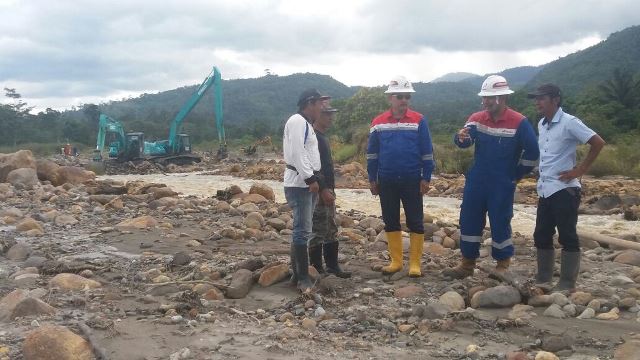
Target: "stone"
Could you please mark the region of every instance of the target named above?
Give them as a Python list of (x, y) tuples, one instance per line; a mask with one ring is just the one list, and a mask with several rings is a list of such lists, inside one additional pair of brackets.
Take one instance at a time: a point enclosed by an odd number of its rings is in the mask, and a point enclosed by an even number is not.
[(593, 301), (593, 295), (590, 293), (579, 291), (576, 292), (571, 294), (569, 298), (572, 303), (577, 305), (586, 306), (592, 299)]
[(207, 300), (224, 300), (224, 295), (220, 290), (215, 287), (212, 287), (206, 291), (203, 295), (203, 298)]
[(265, 222), (265, 221), (261, 213), (257, 212), (251, 212), (246, 215), (243, 221), (245, 225), (246, 226), (253, 229), (260, 229), (264, 226)]
[(424, 309), (422, 316), (427, 319), (433, 320), (438, 319), (442, 319), (451, 312), (448, 306), (443, 304), (439, 302), (429, 302)]
[(258, 183), (254, 183), (251, 187), (249, 191), (249, 194), (258, 194), (262, 196), (266, 199), (271, 201), (275, 201), (275, 194), (272, 188), (265, 184)]
[(544, 351), (540, 351), (536, 353), (535, 360), (559, 360), (559, 357), (552, 353)]
[(17, 243), (10, 248), (5, 255), (7, 259), (17, 261), (22, 261), (26, 260), (32, 251), (31, 247), (25, 244), (21, 243)]
[(179, 194), (170, 188), (165, 186), (163, 187), (151, 187), (147, 189), (147, 193), (153, 194), (152, 195), (154, 199), (155, 200), (167, 197), (175, 197)]
[(634, 280), (633, 280), (626, 276), (622, 275), (617, 275), (612, 278), (610, 284), (612, 285), (610, 286), (625, 287), (631, 285), (635, 283)]
[(415, 325), (413, 324), (401, 324), (399, 325), (398, 326), (398, 331), (401, 333), (406, 333), (411, 331), (415, 329)]
[(558, 304), (552, 304), (544, 311), (543, 315), (549, 317), (557, 318), (562, 319), (566, 317), (566, 315), (562, 309)]
[(431, 254), (437, 256), (441, 256), (446, 254), (451, 251), (447, 249), (442, 245), (437, 243), (431, 242), (425, 242), (424, 247), (424, 253), (427, 254)]
[(455, 249), (457, 246), (455, 240), (447, 236), (443, 238), (442, 242), (442, 246), (449, 249)]
[(541, 347), (543, 350), (555, 353), (564, 350), (571, 349), (575, 341), (572, 337), (566, 334), (559, 335), (548, 334), (542, 337)]
[(55, 224), (60, 226), (69, 225), (73, 225), (78, 223), (77, 219), (71, 215), (65, 214), (61, 214), (55, 218)]
[(259, 284), (264, 287), (267, 287), (283, 280), (289, 276), (289, 264), (279, 264), (266, 269), (262, 273), (258, 281)]
[(48, 181), (52, 183), (57, 182), (57, 172), (60, 166), (54, 162), (49, 160), (43, 159), (36, 159), (36, 166), (37, 176), (39, 180), (44, 181)]
[(636, 266), (640, 266), (640, 251), (629, 249), (630, 250), (625, 250), (615, 257), (614, 262), (631, 265)]
[(316, 322), (314, 319), (308, 318), (304, 318), (306, 319), (303, 319), (301, 324), (303, 328), (309, 331), (314, 332), (316, 331)]
[(523, 352), (517, 352), (511, 351), (513, 352), (508, 352), (505, 356), (505, 360), (529, 360), (527, 353)]
[(466, 306), (465, 305), (465, 301), (461, 295), (454, 291), (449, 291), (439, 297), (439, 301), (443, 304), (449, 307), (451, 311), (457, 311), (464, 310)]
[(471, 307), (476, 308), (480, 308), (484, 307), (489, 308), (497, 308), (510, 307), (521, 302), (521, 296), (518, 290), (510, 286), (499, 285), (495, 287), (489, 288), (483, 291), (476, 293), (471, 300)]
[(0, 153), (0, 183), (7, 182), (7, 177), (10, 172), (17, 169), (22, 168), (27, 168), (36, 169), (36, 162), (31, 151), (29, 150), (20, 150), (14, 153), (4, 154)]
[(586, 308), (581, 314), (576, 317), (579, 319), (590, 319), (595, 317), (596, 313), (596, 312), (594, 309), (590, 308)]
[(259, 207), (253, 203), (246, 203), (239, 205), (237, 208), (237, 210), (244, 214), (250, 213), (253, 212), (257, 212), (259, 211)]
[(563, 294), (559, 292), (555, 292), (551, 294), (550, 297), (552, 299), (553, 303), (558, 305), (561, 307), (568, 304), (570, 302), (568, 298)]
[(36, 170), (31, 168), (20, 168), (11, 171), (7, 176), (7, 182), (11, 184), (16, 187), (21, 186), (26, 189), (31, 189), (35, 186), (39, 184)]
[(277, 218), (271, 218), (266, 220), (266, 224), (272, 227), (277, 231), (278, 231), (282, 230), (286, 228), (286, 222), (281, 219)]
[(22, 351), (25, 360), (48, 360), (52, 359), (61, 360), (90, 360), (94, 359), (93, 350), (90, 344), (82, 337), (74, 333), (67, 328), (62, 326), (45, 325), (28, 333), (23, 343)]
[(384, 231), (384, 221), (381, 219), (374, 217), (366, 217), (359, 222), (359, 226), (365, 229), (368, 228), (372, 228), (378, 233), (380, 233), (383, 229)]
[(159, 222), (151, 216), (146, 215), (143, 216), (125, 220), (116, 225), (115, 224), (115, 228), (120, 229), (148, 229), (157, 227)]
[(246, 297), (250, 290), (253, 284), (253, 275), (252, 271), (245, 269), (239, 269), (232, 275), (232, 279), (228, 289), (226, 291), (226, 297), (233, 299), (238, 299)]
[(537, 295), (537, 296), (530, 297), (527, 304), (535, 307), (546, 307), (552, 304), (553, 302), (553, 298), (549, 295)]
[(397, 298), (405, 298), (414, 297), (419, 295), (423, 293), (423, 289), (420, 287), (414, 285), (404, 286), (406, 287), (397, 288), (394, 292), (394, 296)]
[(65, 184), (81, 184), (85, 182), (90, 180), (94, 180), (96, 176), (94, 172), (85, 170), (79, 167), (71, 166), (61, 166), (56, 172), (57, 176), (56, 181), (51, 183), (55, 186), (59, 186)]
[(192, 261), (192, 257), (187, 253), (182, 251), (181, 252), (177, 252), (173, 257), (171, 261), (171, 265), (176, 266), (182, 266), (187, 265)]
[(19, 317), (51, 315), (55, 314), (56, 309), (39, 299), (31, 297), (25, 297), (22, 301), (18, 302), (10, 313), (8, 319), (12, 320)]
[(44, 232), (43, 228), (42, 223), (31, 218), (26, 218), (19, 222), (16, 226), (16, 230), (20, 232), (26, 232), (30, 230), (38, 230), (42, 232)]
[(527, 320), (531, 319), (537, 315), (533, 310), (535, 308), (531, 305), (515, 304), (511, 310), (508, 315), (508, 318), (513, 320), (518, 319)]
[(295, 316), (290, 312), (286, 312), (281, 315), (280, 316), (278, 319), (279, 322), (293, 321), (295, 318)]
[(102, 285), (98, 282), (94, 280), (88, 279), (78, 275), (70, 273), (60, 273), (53, 277), (49, 282), (49, 287), (57, 287), (63, 290), (82, 290), (100, 288)]
[(595, 318), (601, 320), (618, 320), (620, 311), (617, 307), (614, 308), (609, 311), (610, 312), (598, 314)]

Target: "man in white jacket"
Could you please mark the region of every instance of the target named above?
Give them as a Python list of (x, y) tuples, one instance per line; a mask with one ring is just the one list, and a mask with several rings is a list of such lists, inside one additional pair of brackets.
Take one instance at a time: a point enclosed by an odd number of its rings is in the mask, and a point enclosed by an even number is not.
[(292, 281), (297, 282), (297, 287), (303, 292), (309, 291), (313, 286), (308, 274), (309, 259), (308, 254), (308, 242), (312, 233), (312, 221), (313, 213), (318, 197), (319, 186), (318, 175), (321, 165), (317, 139), (313, 127), (313, 123), (321, 114), (323, 107), (323, 101), (331, 97), (321, 95), (315, 88), (304, 91), (300, 96), (298, 102), (298, 112), (290, 117), (285, 124), (283, 139), (283, 149), (286, 166), (284, 177), (284, 190), (286, 199), (293, 212), (293, 228), (291, 248), (291, 263), (293, 274)]

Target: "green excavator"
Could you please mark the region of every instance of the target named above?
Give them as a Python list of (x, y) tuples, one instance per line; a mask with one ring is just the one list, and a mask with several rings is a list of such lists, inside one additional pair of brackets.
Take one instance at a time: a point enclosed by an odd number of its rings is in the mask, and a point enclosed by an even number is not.
[(102, 152), (104, 148), (106, 136), (112, 133), (114, 138), (109, 144), (109, 157), (121, 161), (130, 161), (140, 159), (144, 159), (165, 164), (173, 163), (182, 165), (201, 161), (200, 157), (193, 153), (189, 135), (181, 133), (183, 121), (201, 99), (210, 87), (214, 85), (214, 96), (215, 100), (214, 109), (220, 146), (217, 152), (217, 156), (220, 160), (228, 155), (223, 119), (221, 75), (216, 66), (211, 72), (177, 114), (171, 124), (168, 139), (154, 142), (144, 142), (144, 133), (140, 132), (126, 133), (120, 122), (104, 114), (100, 115), (99, 127), (96, 148), (94, 152), (94, 161), (102, 161)]

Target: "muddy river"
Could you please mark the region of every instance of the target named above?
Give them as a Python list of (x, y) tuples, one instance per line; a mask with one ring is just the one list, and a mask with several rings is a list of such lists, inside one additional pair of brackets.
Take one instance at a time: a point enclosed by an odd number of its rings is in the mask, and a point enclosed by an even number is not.
[[(131, 175), (110, 175), (98, 177), (102, 179), (108, 178), (120, 181), (140, 180), (165, 184), (183, 195), (194, 195), (202, 197), (214, 196), (217, 190), (225, 189), (232, 184), (240, 186), (244, 191), (248, 191), (252, 184), (256, 182), (267, 184), (274, 190), (277, 202), (285, 202), (283, 187), (281, 182), (276, 181), (244, 179), (229, 176), (194, 173), (172, 173), (170, 174)], [(640, 221), (625, 221), (621, 215), (580, 215), (578, 227), (582, 230), (598, 232), (606, 230), (610, 233), (619, 234), (640, 234)], [(368, 190), (356, 189), (337, 189), (337, 206), (342, 210), (352, 209), (371, 215), (380, 215), (379, 199), (371, 195)], [(448, 222), (457, 222), (459, 213), (460, 200), (455, 198), (435, 197), (424, 197), (424, 211), (437, 219)], [(516, 204), (514, 208), (514, 217), (512, 223), (513, 230), (526, 234), (532, 234), (535, 223), (535, 206)]]

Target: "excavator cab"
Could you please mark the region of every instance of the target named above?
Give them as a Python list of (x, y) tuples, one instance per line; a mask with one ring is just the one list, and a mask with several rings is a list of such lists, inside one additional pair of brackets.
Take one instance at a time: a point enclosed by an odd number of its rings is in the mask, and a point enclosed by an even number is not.
[(178, 144), (178, 154), (187, 154), (192, 152), (192, 149), (189, 135), (185, 134), (178, 134), (178, 140), (177, 138)]
[(144, 133), (139, 132), (126, 133), (125, 159), (123, 159), (127, 161), (137, 159), (143, 157), (144, 149)]

